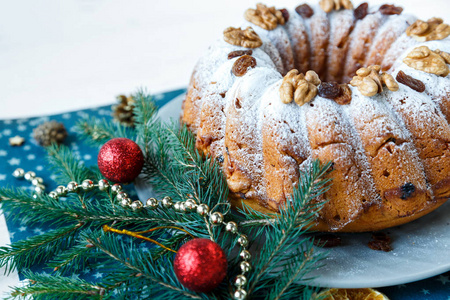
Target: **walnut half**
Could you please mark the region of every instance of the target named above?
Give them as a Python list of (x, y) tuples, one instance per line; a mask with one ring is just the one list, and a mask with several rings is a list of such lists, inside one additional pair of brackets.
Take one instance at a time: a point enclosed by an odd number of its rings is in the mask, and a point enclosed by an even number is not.
[(279, 89), (281, 101), (284, 103), (290, 103), (294, 100), (299, 106), (301, 106), (311, 101), (317, 94), (317, 87), (321, 82), (318, 76), (315, 72), (310, 70), (304, 75), (297, 70), (298, 69), (293, 69), (286, 74)]
[(406, 29), (406, 34), (412, 37), (418, 41), (423, 42), (425, 41), (440, 40), (444, 39), (450, 35), (450, 27), (448, 24), (444, 24), (442, 19), (438, 18), (433, 18), (426, 21), (418, 20)]
[(426, 46), (415, 47), (404, 59), (403, 62), (410, 67), (415, 69), (440, 76), (444, 77), (448, 75), (450, 71), (448, 64), (450, 63), (450, 54), (439, 50), (432, 51)]
[(250, 27), (247, 27), (244, 31), (240, 28), (228, 27), (223, 32), (225, 41), (230, 44), (247, 48), (258, 48), (263, 44), (262, 41), (256, 32)]
[(328, 13), (334, 10), (347, 9), (353, 9), (353, 5), (351, 1), (349, 0), (320, 0), (319, 4), (322, 9), (326, 12)]
[(365, 96), (370, 97), (382, 92), (384, 84), (390, 91), (397, 91), (399, 88), (398, 84), (395, 80), (390, 74), (384, 73), (380, 74), (381, 67), (377, 65), (374, 65), (367, 68), (361, 68), (355, 73), (358, 74), (350, 81), (350, 85), (357, 87), (360, 92)]
[(256, 9), (250, 9), (252, 8), (247, 9), (244, 15), (245, 19), (250, 22), (264, 29), (268, 30), (272, 30), (276, 28), (279, 24), (284, 25), (286, 21), (282, 11), (275, 9), (275, 7), (268, 7), (263, 4), (259, 3), (256, 5)]

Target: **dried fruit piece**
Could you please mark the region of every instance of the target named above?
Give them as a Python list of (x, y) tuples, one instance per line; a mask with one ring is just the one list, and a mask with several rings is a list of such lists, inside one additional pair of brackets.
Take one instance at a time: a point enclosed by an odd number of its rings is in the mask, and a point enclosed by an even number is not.
[(339, 85), (337, 82), (331, 81), (333, 82), (324, 82), (319, 86), (318, 91), (319, 96), (324, 97), (322, 98), (334, 99), (340, 95), (341, 94), (341, 90)]
[(391, 246), (391, 238), (386, 234), (382, 232), (372, 233), (372, 238), (373, 240), (368, 243), (369, 248), (373, 249), (374, 250), (389, 252), (389, 251), (393, 250)]
[(276, 28), (279, 24), (284, 25), (286, 21), (283, 14), (280, 10), (276, 10), (275, 7), (268, 7), (264, 4), (258, 3), (255, 9), (250, 8), (245, 12), (244, 17), (246, 20), (264, 29), (268, 30), (272, 30)]
[(356, 20), (360, 20), (364, 19), (367, 15), (368, 11), (368, 4), (369, 3), (365, 2), (361, 4), (354, 10), (354, 17)]
[(352, 94), (351, 90), (347, 84), (340, 84), (340, 87), (341, 91), (339, 96), (334, 99), (334, 100), (337, 104), (344, 105), (348, 104), (350, 103), (352, 98)]
[(408, 75), (402, 71), (399, 71), (396, 77), (396, 80), (401, 83), (407, 86), (416, 91), (421, 93), (425, 91), (425, 86), (423, 82)]
[(394, 5), (385, 4), (380, 7), (379, 10), (383, 15), (398, 15), (402, 13), (403, 9), (402, 7), (398, 7)]
[(317, 299), (328, 300), (390, 300), (385, 295), (375, 290), (370, 288), (352, 289), (341, 289), (334, 288), (323, 291), (319, 294)]
[(432, 51), (426, 46), (421, 46), (413, 49), (403, 60), (403, 62), (412, 68), (429, 73), (444, 77), (450, 73), (450, 70), (447, 64), (450, 57), (450, 54), (443, 52), (439, 50)]
[(230, 44), (240, 46), (247, 48), (256, 48), (262, 46), (262, 41), (255, 31), (251, 27), (247, 27), (244, 31), (240, 28), (228, 27), (223, 32), (225, 41)]
[(406, 34), (421, 42), (435, 40), (440, 40), (444, 39), (450, 35), (450, 27), (448, 24), (444, 24), (442, 19), (438, 18), (432, 18), (425, 22), (421, 20), (418, 20), (406, 29)]
[(301, 106), (311, 101), (317, 94), (317, 87), (320, 83), (320, 80), (318, 76), (315, 72), (310, 70), (304, 75), (300, 73), (295, 68), (287, 73), (283, 80), (279, 90), (280, 92), (280, 98), (283, 103), (290, 103), (294, 100), (299, 106)]
[(405, 200), (409, 198), (413, 195), (416, 190), (416, 188), (413, 183), (409, 182), (408, 182), (401, 186), (402, 195), (401, 196), (402, 201), (403, 200)]
[(255, 58), (249, 55), (245, 55), (238, 58), (233, 65), (232, 70), (233, 74), (238, 77), (244, 76), (247, 72), (249, 68), (253, 68), (255, 67), (257, 63)]
[(251, 50), (236, 50), (238, 51), (233, 51), (228, 54), (228, 60), (245, 55), (252, 55), (253, 53), (253, 51)]
[(298, 14), (304, 18), (308, 18), (307, 19), (314, 15), (314, 12), (312, 8), (307, 4), (303, 4), (296, 7), (295, 10)]
[(280, 9), (280, 13), (281, 12), (285, 22), (289, 22), (288, 21), (290, 17), (289, 11), (286, 9)]

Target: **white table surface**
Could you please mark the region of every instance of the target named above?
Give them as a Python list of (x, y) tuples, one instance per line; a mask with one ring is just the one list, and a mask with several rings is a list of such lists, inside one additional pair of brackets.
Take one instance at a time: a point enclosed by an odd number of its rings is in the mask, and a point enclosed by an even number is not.
[[(243, 12), (249, 7), (254, 7), (257, 1), (245, 0), (212, 1), (148, 0), (118, 1), (94, 0), (63, 0), (19, 1), (1, 0), (0, 18), (0, 119), (7, 119), (50, 114), (109, 104), (115, 101), (116, 94), (135, 92), (138, 87), (145, 87), (152, 93), (186, 86), (196, 61), (212, 41), (221, 36), (223, 29), (232, 25), (237, 26), (241, 25)], [(387, 2), (405, 7), (405, 13), (413, 13), (425, 19), (435, 16), (450, 16), (450, 0), (398, 0)], [(304, 1), (297, 0), (277, 0), (275, 6), (292, 8)], [(375, 0), (370, 3), (383, 4), (385, 0)], [(355, 6), (364, 1), (354, 1)], [(313, 4), (317, 1), (306, 1)]]

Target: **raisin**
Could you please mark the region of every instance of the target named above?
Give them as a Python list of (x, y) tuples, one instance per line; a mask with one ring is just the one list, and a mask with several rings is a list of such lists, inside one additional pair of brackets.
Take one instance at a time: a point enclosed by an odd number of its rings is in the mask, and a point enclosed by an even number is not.
[(286, 9), (280, 9), (280, 13), (281, 11), (283, 17), (286, 23), (287, 22), (288, 22), (290, 16), (288, 10)]
[(252, 55), (253, 51), (251, 50), (239, 50), (231, 52), (228, 54), (228, 58), (229, 60), (235, 58), (235, 57), (239, 57), (245, 55)]
[(331, 234), (322, 234), (324, 235), (319, 235), (316, 240), (315, 238), (313, 241), (314, 245), (319, 247), (328, 248), (339, 246), (341, 245), (341, 238), (335, 235)]
[(318, 89), (318, 93), (321, 97), (330, 99), (334, 99), (341, 95), (342, 92), (340, 87), (338, 83), (333, 81), (334, 82), (322, 82)]
[(313, 17), (314, 12), (311, 7), (307, 4), (303, 4), (296, 7), (295, 10), (298, 14), (304, 18), (310, 18), (312, 15)]
[(344, 105), (349, 104), (351, 101), (352, 97), (352, 93), (350, 89), (347, 84), (341, 84), (340, 87), (341, 90), (340, 95), (337, 96), (334, 100), (337, 104)]
[(398, 7), (394, 5), (385, 4), (380, 7), (379, 10), (383, 15), (398, 15), (402, 13), (403, 9), (402, 7)]
[(368, 243), (369, 248), (376, 250), (388, 252), (392, 250), (393, 250), (391, 246), (391, 238), (386, 234), (382, 232), (372, 233), (372, 239), (373, 240)]
[(416, 91), (421, 93), (425, 91), (425, 86), (423, 82), (412, 77), (406, 74), (402, 71), (399, 71), (396, 77), (396, 80), (401, 83), (407, 86)]
[(253, 57), (248, 55), (244, 55), (240, 57), (234, 62), (232, 69), (232, 72), (235, 76), (240, 77), (244, 76), (248, 70), (250, 68), (254, 68), (256, 65), (256, 59)]
[(401, 189), (402, 193), (401, 198), (402, 200), (406, 200), (407, 198), (411, 197), (413, 193), (414, 193), (416, 188), (415, 187), (413, 183), (408, 182), (401, 186)]
[(364, 19), (367, 15), (368, 11), (368, 4), (369, 3), (365, 2), (361, 4), (354, 10), (354, 17), (356, 20), (360, 20)]
[(371, 250), (376, 250), (381, 251), (388, 252), (393, 250), (390, 244), (384, 241), (374, 240), (375, 241), (370, 241), (368, 244), (369, 248), (373, 249)]

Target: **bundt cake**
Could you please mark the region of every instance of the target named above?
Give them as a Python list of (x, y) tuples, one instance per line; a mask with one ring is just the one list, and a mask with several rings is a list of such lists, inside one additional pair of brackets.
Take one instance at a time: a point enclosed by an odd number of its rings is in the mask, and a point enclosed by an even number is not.
[(443, 204), (450, 196), (450, 78), (449, 73), (450, 53), (450, 27), (438, 18), (423, 21), (402, 13), (403, 9), (392, 5), (370, 7), (366, 2), (354, 9), (350, 0), (321, 0), (317, 6), (302, 4), (292, 10), (278, 9), (261, 4), (245, 12), (243, 25), (225, 29), (222, 37), (209, 48), (196, 65), (183, 105), (181, 120), (196, 136), (196, 146), (200, 152), (213, 157), (221, 164), (229, 186), (232, 204), (239, 207), (242, 202), (261, 212), (277, 212), (281, 204), (289, 200), (301, 172), (313, 159), (333, 163), (331, 188), (318, 201), (327, 200), (313, 228), (322, 231), (354, 232), (378, 230), (406, 223), (426, 214)]

